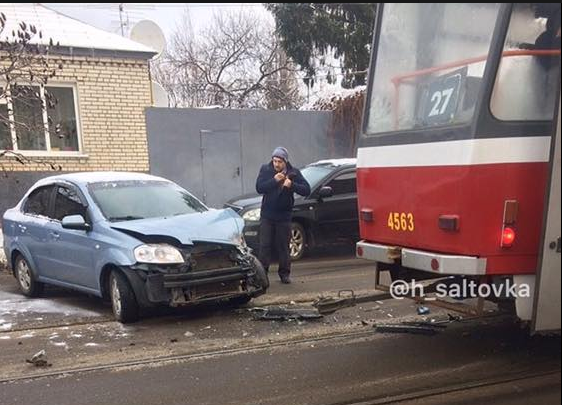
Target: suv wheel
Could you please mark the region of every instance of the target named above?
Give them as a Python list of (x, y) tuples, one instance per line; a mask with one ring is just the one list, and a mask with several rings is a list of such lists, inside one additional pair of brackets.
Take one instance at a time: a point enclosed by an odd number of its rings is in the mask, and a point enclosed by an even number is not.
[(300, 224), (296, 222), (291, 222), (291, 234), (289, 248), (291, 261), (295, 261), (299, 260), (304, 256), (306, 249), (306, 233), (304, 227)]

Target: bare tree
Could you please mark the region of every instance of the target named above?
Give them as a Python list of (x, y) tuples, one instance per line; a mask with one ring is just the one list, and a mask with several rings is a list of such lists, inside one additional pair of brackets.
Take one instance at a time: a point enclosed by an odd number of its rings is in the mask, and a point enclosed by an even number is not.
[(211, 23), (197, 36), (193, 35), (188, 12), (184, 16), (183, 21), (174, 34), (171, 46), (155, 69), (155, 77), (170, 94), (172, 105), (194, 107), (217, 105), (227, 108), (254, 108), (289, 109), (298, 107), (302, 101), (298, 91), (298, 83), (293, 65), (283, 52), (272, 23), (258, 20), (253, 16), (243, 12), (224, 14), (216, 14)]
[[(31, 138), (39, 131), (44, 132), (47, 126), (43, 120), (43, 113), (54, 107), (57, 101), (45, 88), (47, 82), (55, 76), (57, 71), (62, 69), (62, 63), (58, 63), (49, 58), (49, 51), (56, 46), (50, 41), (49, 45), (41, 45), (42, 34), (35, 26), (20, 22), (8, 33), (7, 19), (4, 13), (0, 13), (0, 171), (5, 178), (7, 174), (5, 163), (9, 158), (23, 165), (33, 162), (53, 170), (61, 170), (60, 166), (46, 160), (29, 157), (13, 150), (13, 141), (11, 135), (14, 131), (17, 135), (17, 141), (24, 141), (26, 137)], [(61, 127), (48, 118), (48, 128), (58, 134)], [(14, 111), (14, 105), (18, 106), (18, 110)]]

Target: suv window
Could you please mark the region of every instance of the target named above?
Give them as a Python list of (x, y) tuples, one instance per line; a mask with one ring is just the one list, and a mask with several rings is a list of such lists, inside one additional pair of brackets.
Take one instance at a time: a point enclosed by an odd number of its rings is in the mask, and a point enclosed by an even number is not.
[(61, 221), (65, 216), (74, 215), (81, 215), (84, 219), (88, 218), (86, 216), (87, 208), (83, 204), (75, 190), (61, 186), (57, 186), (56, 198), (55, 199), (54, 219)]
[(333, 195), (340, 195), (347, 194), (356, 193), (356, 172), (355, 171), (351, 172), (348, 172), (341, 174), (330, 181), (327, 186), (331, 187), (333, 191)]
[(49, 206), (51, 194), (54, 186), (46, 186), (37, 189), (32, 192), (28, 198), (24, 206), (24, 213), (34, 215), (48, 216), (49, 212)]

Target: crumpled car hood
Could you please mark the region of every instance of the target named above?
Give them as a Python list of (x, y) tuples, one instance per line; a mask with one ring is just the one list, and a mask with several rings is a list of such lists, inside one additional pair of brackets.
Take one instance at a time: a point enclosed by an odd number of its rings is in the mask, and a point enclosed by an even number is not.
[(152, 218), (120, 222), (110, 224), (111, 228), (127, 232), (127, 231), (147, 236), (165, 236), (177, 239), (181, 244), (190, 245), (197, 241), (206, 242), (213, 242), (234, 244), (233, 240), (236, 236), (241, 234), (244, 224), (243, 219), (230, 209), (224, 209), (220, 210), (211, 210), (201, 213), (188, 214), (162, 218)]

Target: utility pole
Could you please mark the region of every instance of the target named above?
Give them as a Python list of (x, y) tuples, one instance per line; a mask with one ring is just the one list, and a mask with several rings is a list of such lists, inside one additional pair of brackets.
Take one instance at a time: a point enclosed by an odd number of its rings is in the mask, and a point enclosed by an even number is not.
[(120, 3), (119, 6), (119, 14), (121, 33), (123, 37), (124, 35), (124, 28), (123, 17), (124, 3)]

